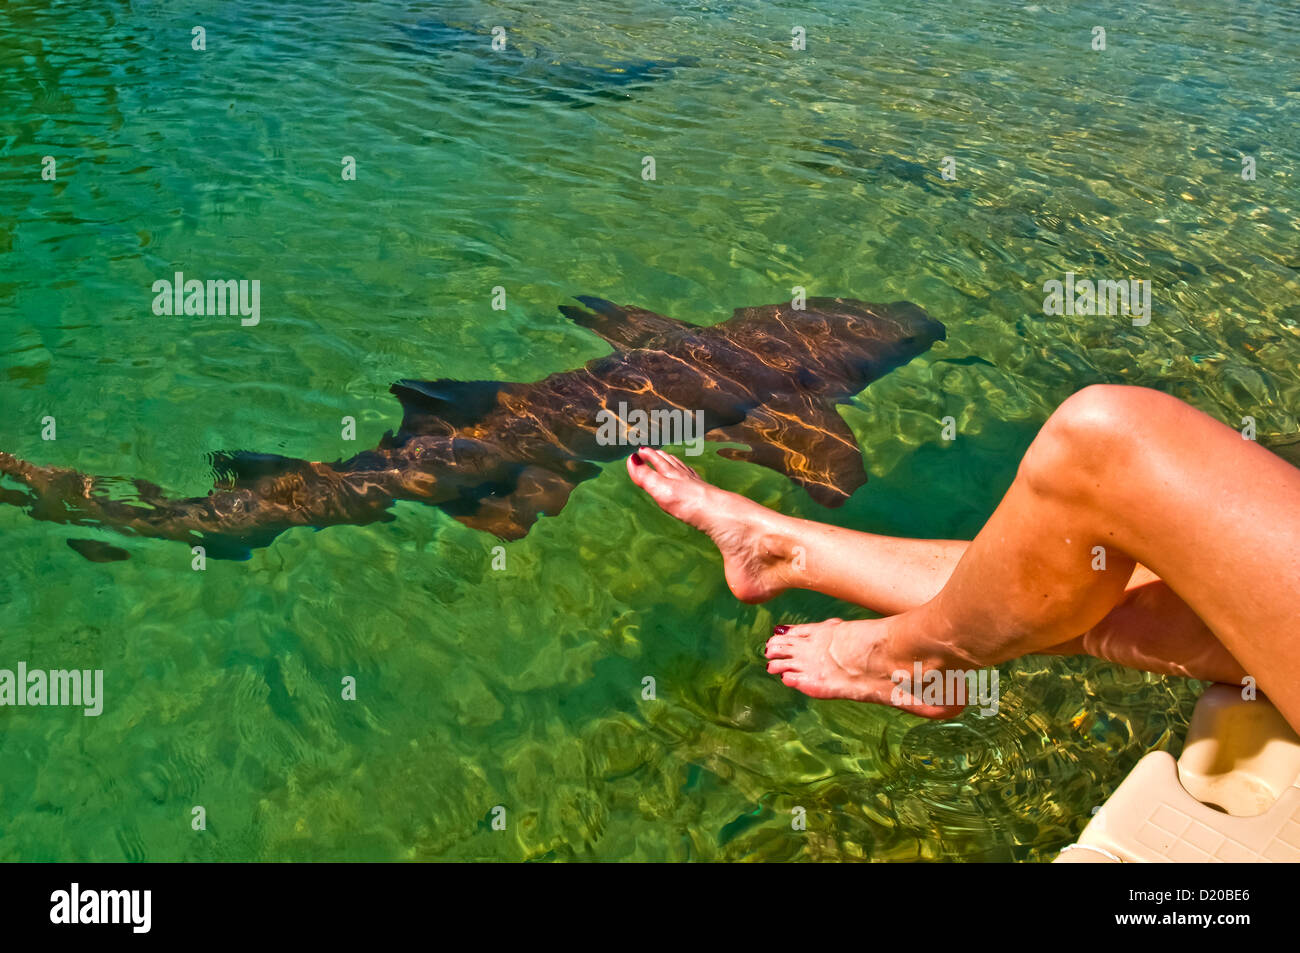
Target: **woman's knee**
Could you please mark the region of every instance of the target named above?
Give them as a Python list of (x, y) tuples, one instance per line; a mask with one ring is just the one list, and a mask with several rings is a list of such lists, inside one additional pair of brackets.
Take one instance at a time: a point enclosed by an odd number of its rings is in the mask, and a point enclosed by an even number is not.
[(1144, 421), (1148, 419), (1155, 403), (1175, 399), (1145, 388), (1120, 385), (1092, 385), (1077, 392), (1063, 402), (1049, 418), (1029, 448), (1021, 465), (1020, 474), (1038, 492), (1062, 491), (1074, 493), (1086, 486), (1097, 486), (1129, 466), (1135, 448), (1142, 436)]

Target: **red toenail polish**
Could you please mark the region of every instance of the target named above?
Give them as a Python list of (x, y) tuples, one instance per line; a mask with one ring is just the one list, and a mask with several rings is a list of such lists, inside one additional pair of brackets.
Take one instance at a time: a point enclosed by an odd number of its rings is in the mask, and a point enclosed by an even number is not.
[(642, 465), (643, 461), (641, 459), (638, 454), (634, 453), (631, 457), (631, 459), (634, 465)]
[(787, 633), (790, 627), (786, 625), (779, 625), (774, 627), (773, 631), (775, 635), (782, 635)]

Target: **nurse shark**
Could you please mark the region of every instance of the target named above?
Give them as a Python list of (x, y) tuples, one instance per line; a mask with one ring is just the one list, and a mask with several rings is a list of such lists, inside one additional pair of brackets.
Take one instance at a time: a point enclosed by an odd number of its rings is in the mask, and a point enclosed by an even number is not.
[[(402, 405), (403, 419), (376, 447), (332, 464), (247, 452), (212, 454), (216, 483), (206, 496), (172, 499), (150, 481), (91, 476), (68, 468), (36, 465), (0, 451), (0, 472), (17, 487), (0, 485), (0, 501), (24, 506), (34, 518), (67, 524), (107, 527), (127, 534), (201, 544), (214, 557), (243, 558), (293, 527), (369, 523), (391, 519), (394, 502), (409, 501), (434, 505), (469, 527), (509, 540), (522, 538), (540, 516), (558, 514), (577, 485), (600, 474), (602, 463), (625, 457), (641, 445), (706, 438), (728, 444), (718, 454), (781, 471), (823, 505), (837, 507), (866, 481), (861, 450), (835, 406), (945, 337), (945, 327), (909, 301), (875, 304), (844, 298), (811, 298), (802, 303), (737, 308), (730, 318), (711, 326), (693, 326), (650, 311), (580, 296), (582, 307), (562, 306), (562, 314), (610, 343), (613, 353), (531, 383), (403, 379), (390, 388)], [(118, 548), (74, 539), (73, 548), (97, 562), (125, 558)], [(651, 422), (676, 432), (656, 434)]]

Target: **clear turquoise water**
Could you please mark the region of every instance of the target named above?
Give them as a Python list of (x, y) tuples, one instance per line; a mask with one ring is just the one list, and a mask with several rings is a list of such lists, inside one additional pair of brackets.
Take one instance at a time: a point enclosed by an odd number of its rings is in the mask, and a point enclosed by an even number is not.
[[(0, 447), (35, 461), (150, 479), (180, 494), (211, 485), (204, 453), (224, 447), (330, 460), (375, 442), (399, 417), (386, 386), (398, 376), (532, 379), (603, 354), (605, 346), (555, 313), (570, 294), (596, 294), (707, 324), (740, 305), (788, 300), (791, 291), (917, 302), (948, 325), (949, 341), (868, 389), (844, 413), (862, 443), (872, 481), (840, 512), (823, 511), (776, 473), (704, 456), (707, 477), (786, 511), (895, 535), (972, 536), (1011, 478), (1019, 455), (1055, 403), (1086, 383), (1123, 380), (1165, 389), (1234, 424), (1250, 413), (1264, 436), (1296, 432), (1300, 390), (1297, 199), (1300, 20), (1292, 3), (965, 3), (401, 3), (10, 3), (0, 9)], [(492, 540), (421, 506), (399, 506), (393, 524), (290, 532), (249, 559), (192, 572), (184, 546), (132, 541), (129, 562), (90, 564), (63, 544), (69, 531), (0, 506), (0, 666), (103, 668), (108, 699), (99, 719), (68, 710), (0, 708), (0, 859), (1049, 859), (1146, 750), (1178, 747), (1198, 687), (1080, 660), (1032, 658), (1004, 667), (1001, 715), (932, 725), (892, 711), (798, 697), (765, 674), (759, 653), (772, 624), (861, 611), (806, 592), (752, 608), (730, 598), (708, 542), (645, 504), (615, 465), (490, 567)], [(1147, 328), (1109, 317), (1044, 318), (1041, 284), (1066, 272), (1151, 279), (1156, 306)], [(262, 322), (153, 316), (149, 286), (174, 272), (262, 280)], [(491, 59), (487, 32), (506, 25), (509, 58)], [(342, 415), (357, 417), (357, 445), (338, 440)], [(961, 438), (942, 444), (938, 418), (957, 418)], [(808, 51), (790, 50), (791, 26), (808, 29)], [(357, 157), (357, 181), (340, 180), (341, 156)], [(1257, 157), (1258, 179), (1241, 181), (1241, 155)], [(1089, 49), (1093, 25), (1107, 27), (1108, 50)], [(58, 158), (57, 181), (39, 178), (43, 155)], [(956, 183), (936, 174), (945, 155), (958, 160)], [(342, 676), (358, 678), (358, 700), (340, 699)], [(789, 829), (794, 806), (808, 810), (808, 832)], [(57, 416), (58, 440), (39, 438), (44, 415)], [(190, 830), (192, 806), (206, 807), (208, 830)], [(207, 28), (207, 51), (190, 49), (193, 25)], [(507, 807), (507, 831), (490, 829), (493, 806)], [(493, 286), (507, 287), (508, 309), (490, 309)], [(657, 181), (641, 180), (642, 156), (656, 157)], [(644, 676), (657, 679), (658, 700), (641, 700)]]

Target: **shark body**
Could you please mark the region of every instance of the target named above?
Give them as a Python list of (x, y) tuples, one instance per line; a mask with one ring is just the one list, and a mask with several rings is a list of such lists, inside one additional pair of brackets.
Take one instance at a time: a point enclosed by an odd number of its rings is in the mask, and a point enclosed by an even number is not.
[(386, 434), (377, 447), (345, 460), (323, 463), (255, 453), (213, 454), (217, 483), (207, 496), (173, 500), (148, 481), (93, 477), (71, 469), (38, 466), (0, 452), (0, 472), (22, 488), (0, 488), (0, 501), (26, 506), (33, 517), (67, 524), (105, 526), (129, 534), (203, 544), (210, 556), (242, 558), (291, 527), (363, 524), (393, 518), (390, 509), (399, 499), (435, 505), (462, 523), (508, 540), (522, 538), (541, 515), (557, 515), (577, 484), (600, 473), (600, 463), (626, 457), (637, 447), (603, 438), (602, 416), (626, 407), (647, 413), (679, 411), (698, 421), (706, 439), (741, 445), (719, 449), (722, 456), (752, 462), (783, 472), (826, 506), (839, 506), (866, 480), (861, 450), (835, 407), (946, 336), (943, 326), (908, 301), (883, 305), (838, 298), (812, 298), (799, 310), (790, 303), (737, 309), (731, 318), (712, 326), (693, 326), (641, 309), (581, 296), (585, 308), (560, 307), (562, 313), (612, 344), (613, 353), (535, 382), (400, 380), (391, 387), (405, 411), (399, 428)]

